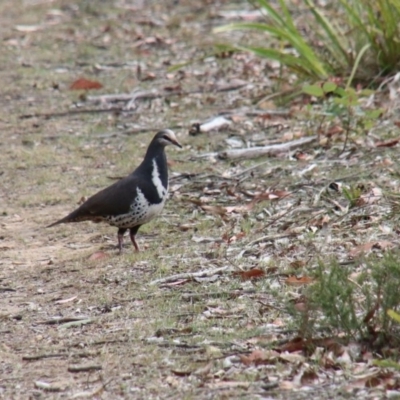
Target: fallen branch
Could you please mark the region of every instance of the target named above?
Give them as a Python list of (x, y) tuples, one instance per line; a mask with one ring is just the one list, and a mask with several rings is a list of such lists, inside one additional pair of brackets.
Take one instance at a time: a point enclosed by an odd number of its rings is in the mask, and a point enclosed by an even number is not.
[(199, 94), (213, 92), (222, 92), (236, 90), (241, 88), (247, 85), (247, 82), (239, 81), (228, 84), (202, 89), (198, 89), (190, 91), (174, 90), (161, 92), (153, 91), (133, 93), (107, 94), (96, 96), (88, 96), (86, 101), (96, 104), (112, 103), (123, 102), (128, 104), (126, 106), (101, 109), (77, 109), (58, 112), (44, 113), (24, 114), (19, 116), (20, 119), (28, 119), (41, 117), (47, 119), (58, 117), (63, 117), (76, 114), (105, 113), (135, 112), (134, 103), (137, 100), (148, 100), (172, 96), (187, 96), (193, 94)]
[(241, 149), (225, 150), (217, 154), (220, 159), (238, 159), (240, 158), (245, 159), (256, 158), (264, 155), (281, 153), (287, 151), (293, 150), (293, 149), (310, 143), (316, 140), (318, 136), (314, 136), (306, 137), (300, 139), (285, 143), (267, 146), (261, 147), (256, 147)]
[(149, 285), (153, 285), (160, 284), (168, 282), (172, 282), (176, 280), (183, 279), (189, 279), (197, 277), (204, 277), (211, 276), (218, 273), (228, 270), (230, 268), (229, 266), (225, 266), (220, 268), (205, 270), (199, 272), (189, 273), (184, 273), (173, 275), (168, 277), (155, 280), (150, 282)]
[(155, 91), (157, 90), (139, 92), (115, 94), (108, 94), (96, 96), (88, 96), (86, 100), (94, 103), (117, 102), (130, 102), (137, 100), (146, 100), (158, 98), (162, 97), (166, 97), (178, 95), (185, 96), (193, 94), (198, 94), (214, 92), (223, 92), (235, 90), (239, 89), (247, 85), (247, 82), (243, 81), (235, 81), (231, 83), (212, 86), (200, 89), (197, 89), (189, 91), (176, 90), (172, 90), (161, 92)]
[(44, 113), (24, 114), (19, 116), (18, 118), (21, 119), (39, 118), (39, 117), (47, 119), (59, 117), (63, 117), (73, 115), (85, 114), (106, 113), (119, 113), (123, 111), (122, 108), (112, 107), (114, 108), (102, 109), (75, 109), (59, 112)]

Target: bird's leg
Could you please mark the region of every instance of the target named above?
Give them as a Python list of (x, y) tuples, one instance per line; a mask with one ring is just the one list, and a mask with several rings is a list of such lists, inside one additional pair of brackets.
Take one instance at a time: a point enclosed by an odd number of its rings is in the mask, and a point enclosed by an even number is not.
[(119, 252), (121, 255), (122, 251), (123, 241), (123, 237), (125, 233), (127, 230), (127, 228), (119, 228), (118, 231), (118, 246)]
[(140, 227), (140, 225), (132, 228), (130, 228), (130, 236), (132, 243), (138, 253), (140, 250), (140, 249), (136, 241), (135, 237)]

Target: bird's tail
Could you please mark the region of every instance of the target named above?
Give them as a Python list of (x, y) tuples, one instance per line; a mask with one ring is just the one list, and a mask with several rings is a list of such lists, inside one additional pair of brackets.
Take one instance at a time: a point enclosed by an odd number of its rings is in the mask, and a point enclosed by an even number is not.
[(82, 215), (81, 211), (78, 207), (78, 209), (74, 211), (65, 217), (45, 227), (47, 228), (52, 227), (59, 224), (65, 223), (69, 223), (83, 221), (88, 219), (86, 215)]
[(51, 224), (46, 226), (46, 228), (49, 228), (62, 223), (74, 222), (70, 220), (69, 216), (67, 216)]

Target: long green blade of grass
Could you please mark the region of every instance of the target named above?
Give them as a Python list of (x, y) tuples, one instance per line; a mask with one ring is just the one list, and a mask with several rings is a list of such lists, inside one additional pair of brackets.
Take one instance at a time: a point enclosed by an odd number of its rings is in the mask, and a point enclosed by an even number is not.
[[(314, 70), (313, 76), (317, 76), (321, 79), (327, 78), (328, 74), (318, 57), (313, 51), (311, 47), (304, 41), (300, 35), (292, 33), (284, 29), (261, 23), (235, 23), (216, 28), (213, 32), (223, 32), (233, 30), (240, 30), (247, 29), (262, 32), (266, 32), (272, 35), (277, 39), (286, 41), (298, 52), (300, 61), (297, 64), (307, 65), (308, 70)], [(267, 58), (271, 56), (267, 54), (276, 54), (269, 48), (263, 48), (269, 51), (261, 51), (261, 48), (257, 48), (257, 54)], [(242, 47), (242, 49), (247, 49), (249, 50), (253, 47)], [(279, 53), (281, 58), (282, 59), (281, 53)]]
[(349, 55), (347, 49), (343, 46), (346, 42), (341, 34), (336, 30), (333, 27), (327, 19), (317, 8), (312, 0), (306, 0), (306, 2), (314, 16), (317, 21), (331, 41), (332, 47), (327, 45), (327, 49), (331, 52), (332, 56), (336, 58), (336, 61), (340, 63), (343, 68), (347, 67), (349, 60)]

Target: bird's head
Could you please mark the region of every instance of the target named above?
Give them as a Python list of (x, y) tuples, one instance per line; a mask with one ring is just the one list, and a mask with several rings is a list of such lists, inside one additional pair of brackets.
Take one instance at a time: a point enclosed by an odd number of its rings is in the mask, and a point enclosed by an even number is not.
[(153, 140), (164, 146), (170, 145), (172, 144), (178, 147), (182, 148), (181, 144), (178, 141), (173, 131), (168, 129), (166, 129), (157, 133)]

